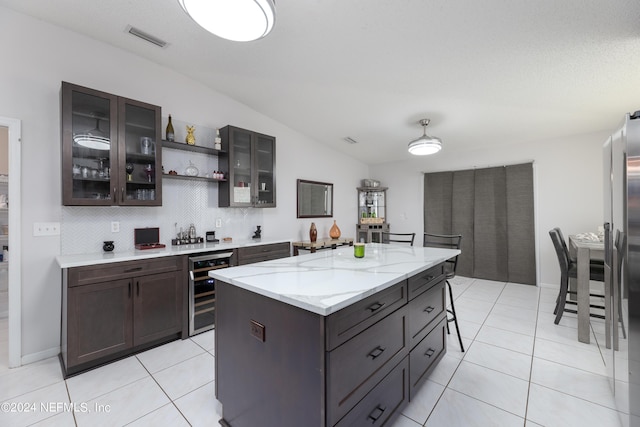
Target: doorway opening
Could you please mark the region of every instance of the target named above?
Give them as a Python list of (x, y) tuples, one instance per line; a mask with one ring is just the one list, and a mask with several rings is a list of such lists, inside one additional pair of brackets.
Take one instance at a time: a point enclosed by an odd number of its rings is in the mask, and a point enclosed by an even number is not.
[(0, 117), (0, 244), (3, 256), (0, 265), (0, 348), (6, 349), (0, 352), (0, 370), (21, 366), (21, 264), (20, 241), (20, 219), (21, 199), (20, 184), (21, 162), (20, 152), (21, 120), (4, 117)]

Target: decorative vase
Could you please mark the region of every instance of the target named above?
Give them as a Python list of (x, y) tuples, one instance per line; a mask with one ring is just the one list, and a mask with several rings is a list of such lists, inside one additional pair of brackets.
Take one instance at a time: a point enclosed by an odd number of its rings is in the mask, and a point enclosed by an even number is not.
[(310, 228), (309, 234), (310, 236), (310, 240), (312, 243), (317, 241), (317, 229), (315, 223), (312, 222)]
[(106, 252), (110, 252), (114, 250), (114, 242), (112, 241), (104, 241), (103, 244), (103, 250)]
[(333, 225), (331, 228), (329, 234), (331, 238), (331, 239), (335, 240), (340, 238), (341, 232), (339, 228), (336, 223), (336, 221), (335, 219)]

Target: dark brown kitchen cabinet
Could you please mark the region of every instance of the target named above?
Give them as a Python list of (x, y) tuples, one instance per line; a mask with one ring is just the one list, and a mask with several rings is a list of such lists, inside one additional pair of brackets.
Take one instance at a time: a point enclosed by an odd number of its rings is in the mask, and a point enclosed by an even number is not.
[(183, 296), (186, 285), (182, 265), (182, 257), (168, 257), (153, 260), (124, 262), (94, 266), (77, 267), (63, 270), (62, 357), (66, 375), (73, 374), (164, 342), (179, 338), (184, 328)]
[(220, 182), (218, 207), (276, 207), (276, 183), (275, 172), (276, 158), (275, 154), (276, 146), (275, 137), (270, 136), (232, 126), (224, 126), (220, 131), (222, 142), (222, 150), (229, 154), (225, 157), (219, 157), (219, 168), (228, 178), (226, 182)]
[(270, 260), (288, 257), (291, 255), (290, 250), (290, 242), (283, 242), (281, 243), (268, 244), (242, 247), (237, 249), (236, 252), (237, 265), (242, 265), (260, 262)]
[(68, 306), (67, 319), (68, 330), (67, 343), (67, 369), (87, 363), (110, 355), (119, 353), (132, 347), (133, 341), (132, 316), (133, 301), (131, 297), (131, 279), (124, 279), (71, 288), (69, 289), (67, 301)]
[(68, 83), (62, 82), (61, 96), (62, 200), (64, 205), (104, 206), (109, 205), (144, 206), (160, 206), (162, 201), (161, 147), (160, 143), (161, 107)]

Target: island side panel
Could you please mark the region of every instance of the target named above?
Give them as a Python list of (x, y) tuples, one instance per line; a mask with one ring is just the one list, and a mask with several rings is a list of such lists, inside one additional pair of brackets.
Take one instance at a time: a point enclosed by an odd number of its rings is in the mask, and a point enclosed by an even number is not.
[(217, 280), (216, 285), (215, 381), (216, 397), (222, 404), (224, 422), (233, 427), (325, 426), (325, 386), (324, 317)]

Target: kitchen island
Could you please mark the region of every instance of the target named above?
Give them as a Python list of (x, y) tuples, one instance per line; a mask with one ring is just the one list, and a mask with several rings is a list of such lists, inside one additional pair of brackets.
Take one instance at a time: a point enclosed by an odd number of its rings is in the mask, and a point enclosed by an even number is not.
[(446, 352), (446, 301), (444, 289), (444, 261), (460, 253), (456, 250), (376, 244), (367, 244), (365, 258), (356, 259), (351, 247), (209, 272), (217, 281), (215, 380), (216, 395), (224, 410), (221, 424), (234, 427), (273, 426), (334, 426), (385, 425), (397, 416)]

